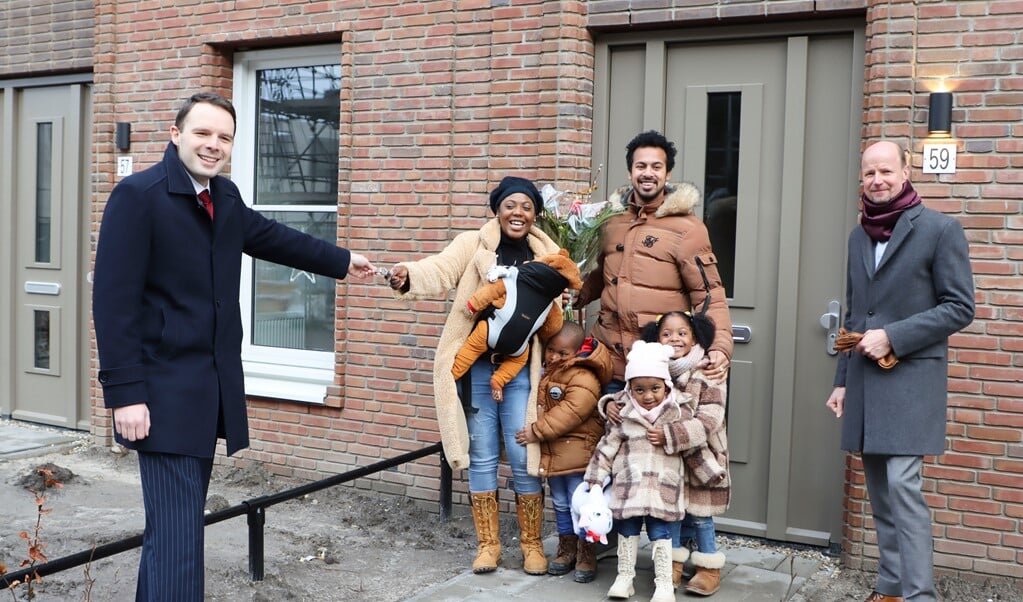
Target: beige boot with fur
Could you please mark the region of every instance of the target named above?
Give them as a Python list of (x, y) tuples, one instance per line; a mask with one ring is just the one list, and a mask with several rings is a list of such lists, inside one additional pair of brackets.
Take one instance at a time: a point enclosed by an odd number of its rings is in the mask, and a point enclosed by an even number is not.
[(722, 552), (704, 553), (694, 551), (691, 555), (691, 560), (696, 570), (694, 575), (687, 584), (686, 588), (687, 592), (703, 596), (711, 596), (720, 589), (720, 573), (725, 564), (725, 556)]
[(672, 548), (672, 580), (673, 588), (677, 589), (682, 586), (684, 568), (684, 564), (689, 558), (690, 554), (690, 550), (684, 546), (680, 548)]
[(517, 495), (517, 512), (520, 531), (520, 543), (523, 556), (523, 570), (529, 575), (546, 575), (548, 570), (548, 563), (544, 553), (542, 539), (543, 493)]
[(495, 571), (500, 560), (501, 548), (499, 537), (499, 517), (496, 491), (470, 493), (473, 517), (478, 540), (478, 551), (472, 565), (473, 572), (478, 574), (491, 572)]

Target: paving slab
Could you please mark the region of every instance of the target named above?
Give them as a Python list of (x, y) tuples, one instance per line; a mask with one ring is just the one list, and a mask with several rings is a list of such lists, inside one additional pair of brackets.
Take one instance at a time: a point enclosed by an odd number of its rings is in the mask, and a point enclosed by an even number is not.
[[(467, 571), (446, 582), (434, 586), (409, 599), (414, 602), (454, 602), (458, 601), (481, 602), (514, 602), (519, 601), (542, 602), (575, 602), (608, 600), (606, 594), (617, 574), (617, 557), (607, 556), (598, 561), (597, 580), (588, 584), (574, 583), (571, 573), (563, 576), (528, 576), (518, 568), (500, 568), (493, 573), (480, 575)], [(807, 582), (807, 578), (820, 568), (820, 563), (809, 559), (756, 548), (732, 547), (723, 550), (728, 560), (722, 572), (722, 589), (712, 598), (717, 602), (776, 602), (790, 598)], [(643, 535), (638, 553), (634, 601), (649, 600), (654, 590), (654, 577), (649, 543)], [(550, 556), (558, 541), (552, 537), (545, 540), (545, 549)], [(678, 591), (676, 600), (698, 600), (702, 598)]]
[(0, 428), (0, 460), (46, 453), (53, 451), (55, 447), (75, 445), (80, 438), (71, 434), (53, 430), (45, 430), (28, 428), (11, 424), (2, 424)]

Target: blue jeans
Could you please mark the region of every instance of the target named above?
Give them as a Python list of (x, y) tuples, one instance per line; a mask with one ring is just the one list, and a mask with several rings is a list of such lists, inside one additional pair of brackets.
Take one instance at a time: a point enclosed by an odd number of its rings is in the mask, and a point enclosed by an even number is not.
[(637, 517), (632, 517), (616, 521), (618, 525), (618, 532), (620, 536), (627, 537), (639, 535), (645, 520), (648, 538), (652, 541), (657, 540), (668, 540), (672, 539), (673, 532), (672, 525), (677, 523), (662, 520), (651, 516), (641, 516)]
[(498, 466), (502, 437), (506, 454), (513, 476), (513, 489), (518, 494), (535, 494), (543, 491), (540, 478), (528, 475), (526, 448), (516, 442), (515, 434), (524, 427), (530, 387), (528, 363), (503, 389), (503, 401), (495, 402), (491, 396), (490, 379), (498, 367), (490, 362), (490, 355), (486, 354), (473, 364), (469, 372), (471, 383), (471, 409), (466, 414), (467, 424), (470, 440), (469, 490), (473, 493), (496, 491), (498, 486)]
[(578, 485), (583, 482), (584, 472), (575, 473), (551, 477), (547, 480), (556, 517), (557, 527), (559, 535), (574, 534), (571, 513), (571, 497)]
[(690, 542), (694, 542), (696, 551), (703, 553), (716, 553), (715, 530), (715, 525), (712, 517), (703, 517), (687, 514), (683, 520), (679, 523), (680, 527), (678, 535), (673, 538), (673, 548), (685, 547)]

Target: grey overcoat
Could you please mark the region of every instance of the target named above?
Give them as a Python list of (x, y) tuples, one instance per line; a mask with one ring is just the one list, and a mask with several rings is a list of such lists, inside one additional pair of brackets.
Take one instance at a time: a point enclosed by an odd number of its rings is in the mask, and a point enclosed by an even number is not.
[(955, 219), (920, 205), (907, 209), (898, 221), (876, 271), (873, 242), (859, 225), (849, 236), (845, 328), (854, 333), (883, 327), (900, 362), (892, 370), (882, 370), (875, 362), (854, 351), (839, 356), (834, 386), (846, 386), (841, 449), (876, 454), (907, 455), (938, 455), (944, 451), (946, 426), (948, 337), (971, 323), (974, 316), (974, 288), (967, 241), (961, 226)]

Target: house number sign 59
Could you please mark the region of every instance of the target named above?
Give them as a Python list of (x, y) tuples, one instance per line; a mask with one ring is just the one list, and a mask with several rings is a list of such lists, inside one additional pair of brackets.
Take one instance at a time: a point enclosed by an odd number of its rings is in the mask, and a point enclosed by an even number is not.
[(954, 144), (935, 144), (933, 145), (924, 145), (923, 150), (923, 173), (950, 174), (956, 172), (956, 156), (957, 146)]

